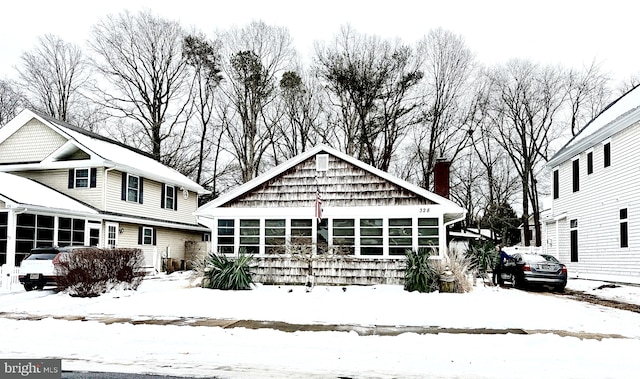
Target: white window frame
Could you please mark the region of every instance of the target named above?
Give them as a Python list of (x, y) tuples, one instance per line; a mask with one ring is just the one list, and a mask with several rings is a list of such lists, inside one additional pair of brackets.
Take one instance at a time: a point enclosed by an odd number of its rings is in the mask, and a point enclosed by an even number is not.
[[(75, 169), (74, 170), (74, 188), (89, 188), (90, 186), (90, 170), (87, 168), (77, 168)], [(86, 176), (82, 176), (78, 175), (82, 172), (86, 172)], [(85, 185), (80, 185), (81, 181), (86, 181)]]
[[(140, 177), (135, 175), (127, 174), (127, 182), (126, 195), (127, 201), (132, 202), (138, 203), (139, 202), (140, 194)], [(130, 187), (130, 178), (136, 178), (137, 180), (137, 187)], [(131, 199), (130, 194), (131, 189), (136, 191), (136, 197), (135, 199)]]
[[(149, 245), (149, 246), (153, 245), (154, 229), (155, 228), (144, 226), (142, 228), (142, 245)], [(146, 231), (150, 231), (150, 235), (147, 235)], [(147, 239), (149, 239), (149, 242), (147, 242)]]
[[(165, 187), (164, 192), (165, 196), (164, 201), (164, 208), (167, 209), (175, 209), (176, 193), (176, 189), (173, 185), (164, 184)], [(172, 196), (169, 195), (169, 190), (171, 190), (172, 194)], [(171, 206), (167, 205), (169, 204), (169, 200), (171, 200)]]

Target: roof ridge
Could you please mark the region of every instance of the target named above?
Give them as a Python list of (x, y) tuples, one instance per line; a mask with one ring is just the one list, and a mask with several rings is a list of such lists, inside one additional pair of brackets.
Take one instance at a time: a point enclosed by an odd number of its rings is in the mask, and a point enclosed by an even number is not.
[(110, 138), (89, 130), (80, 127), (72, 124), (66, 121), (63, 121), (51, 116), (35, 110), (29, 108), (29, 110), (50, 122), (54, 123), (59, 126), (63, 127), (82, 134), (88, 137), (96, 139), (119, 146), (125, 148), (134, 152), (155, 160), (152, 154), (139, 149), (128, 145), (124, 143)]

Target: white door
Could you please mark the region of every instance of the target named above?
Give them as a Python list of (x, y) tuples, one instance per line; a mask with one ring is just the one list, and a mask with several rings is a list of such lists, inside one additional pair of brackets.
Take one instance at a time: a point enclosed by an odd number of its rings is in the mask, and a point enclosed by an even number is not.
[(119, 232), (118, 227), (118, 223), (106, 223), (106, 229), (105, 244), (106, 248), (113, 248), (117, 247), (118, 243), (118, 236)]

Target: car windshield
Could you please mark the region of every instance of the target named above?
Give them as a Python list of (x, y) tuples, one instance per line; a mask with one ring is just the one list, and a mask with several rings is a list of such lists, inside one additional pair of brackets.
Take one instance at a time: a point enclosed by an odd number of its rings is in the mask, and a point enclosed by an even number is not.
[(541, 256), (545, 258), (548, 261), (554, 263), (560, 263), (555, 257), (550, 255), (542, 254)]
[(25, 260), (53, 260), (57, 254), (58, 253), (54, 253), (45, 252), (41, 253), (33, 253), (28, 256)]

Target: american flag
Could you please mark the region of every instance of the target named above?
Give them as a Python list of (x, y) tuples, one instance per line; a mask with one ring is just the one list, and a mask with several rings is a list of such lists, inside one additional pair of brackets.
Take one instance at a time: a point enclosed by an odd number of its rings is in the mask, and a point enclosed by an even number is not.
[(316, 192), (315, 211), (315, 217), (317, 218), (318, 222), (321, 222), (322, 218), (322, 199), (320, 194), (319, 187)]

